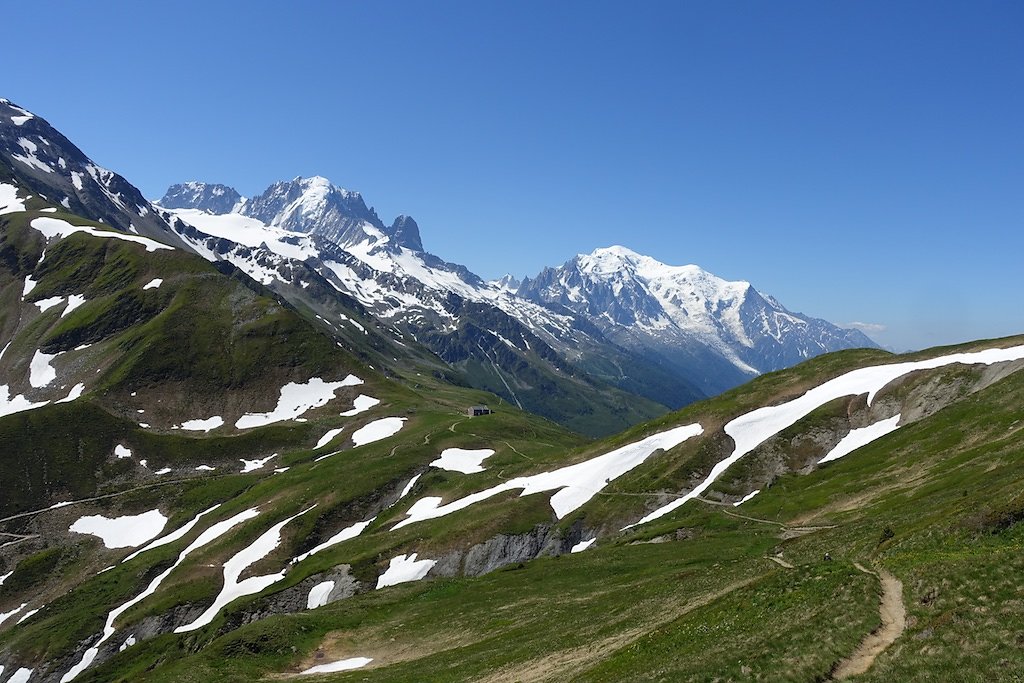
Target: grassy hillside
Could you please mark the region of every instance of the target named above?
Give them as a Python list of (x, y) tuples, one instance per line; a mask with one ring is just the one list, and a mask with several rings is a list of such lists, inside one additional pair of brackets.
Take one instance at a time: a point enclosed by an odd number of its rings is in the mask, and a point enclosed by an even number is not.
[[(32, 211), (0, 217), (0, 344), (0, 379), (11, 395), (46, 404), (0, 418), (0, 616), (0, 663), (6, 674), (24, 665), (40, 680), (57, 680), (82, 661), (77, 681), (245, 681), (291, 677), (312, 666), (355, 657), (373, 658), (367, 667), (320, 680), (421, 681), (830, 680), (861, 660), (869, 664), (858, 680), (1013, 680), (1021, 675), (1020, 580), (1024, 519), (1024, 359), (986, 365), (953, 363), (899, 374), (868, 403), (864, 394), (836, 395), (771, 433), (712, 481), (707, 478), (736, 445), (725, 429), (754, 410), (785, 405), (818, 386), (860, 368), (1024, 344), (1024, 336), (896, 357), (877, 350), (826, 355), (596, 442), (407, 364), (388, 379), (366, 360), (376, 352), (369, 341), (358, 357), (342, 347), (346, 343), (240, 274), (216, 269), (195, 256), (77, 234), (47, 243), (27, 223), (44, 207)], [(162, 534), (196, 523), (176, 539), (124, 562), (134, 547), (108, 548), (97, 536), (69, 531), (81, 517), (134, 515), (155, 510), (169, 518)], [(265, 426), (237, 429), (240, 415), (273, 411), (285, 383), (349, 376), (361, 378), (316, 407)], [(899, 414), (901, 427), (836, 461), (818, 462), (845, 438)], [(397, 558), (413, 554), (433, 562), (425, 579), (375, 590)], [(479, 472), (463, 473), (431, 465), (447, 449), (489, 449)], [(879, 601), (902, 609), (904, 628), (869, 657), (860, 652), (870, 632), (890, 633)], [(242, 563), (231, 581), (250, 586), (192, 631), (174, 633), (203, 615), (225, 588), (227, 568)], [(706, 482), (703, 495), (648, 523), (628, 526)], [(628, 467), (587, 480), (578, 474), (612, 452)], [(701, 428), (662, 450), (637, 446), (688, 424)], [(38, 352), (53, 359), (56, 380), (37, 388)], [(394, 528), (425, 510), (458, 501), (465, 508)], [(181, 430), (184, 420), (224, 417), (210, 432)], [(332, 582), (328, 605), (306, 609), (313, 588)], [(484, 402), (498, 408), (494, 415), (468, 418), (466, 406)], [(568, 492), (583, 497), (562, 515), (555, 501)], [(86, 386), (79, 398), (58, 403), (77, 382)], [(110, 611), (119, 610), (109, 637), (101, 638)], [(72, 293), (86, 302), (62, 316)], [(44, 311), (35, 304), (55, 296), (62, 302)], [(379, 401), (357, 412), (359, 394)], [(235, 519), (222, 536), (210, 530)], [(330, 545), (344, 529), (361, 529)]]

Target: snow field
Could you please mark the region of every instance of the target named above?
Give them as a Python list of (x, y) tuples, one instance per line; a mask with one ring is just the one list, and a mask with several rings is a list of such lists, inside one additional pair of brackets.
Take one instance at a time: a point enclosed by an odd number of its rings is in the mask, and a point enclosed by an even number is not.
[(277, 405), (274, 410), (268, 413), (251, 413), (244, 415), (236, 422), (235, 427), (239, 429), (245, 429), (267, 425), (281, 421), (299, 417), (312, 408), (323, 406), (333, 398), (338, 388), (359, 385), (364, 381), (351, 374), (339, 382), (324, 382), (321, 378), (315, 377), (303, 384), (291, 382), (282, 387)]
[(246, 568), (270, 554), (281, 543), (281, 531), (289, 522), (313, 509), (314, 505), (276, 524), (260, 536), (250, 545), (230, 558), (223, 566), (224, 585), (220, 593), (204, 613), (191, 623), (174, 629), (175, 634), (192, 631), (211, 623), (222, 608), (237, 598), (257, 593), (283, 579), (285, 575), (285, 568), (274, 574), (248, 577), (240, 582), (239, 577)]
[(417, 560), (417, 552), (409, 555), (404, 554), (392, 558), (386, 571), (378, 577), (376, 589), (382, 588), (407, 582), (416, 581), (424, 578), (437, 561), (428, 559), (424, 560)]
[(558, 489), (550, 501), (556, 516), (561, 519), (587, 502), (610, 482), (641, 464), (658, 450), (670, 450), (692, 437), (703, 433), (703, 429), (698, 423), (679, 427), (659, 433), (583, 462), (536, 475), (514, 478), (488, 489), (442, 505), (442, 499), (438, 497), (420, 498), (407, 512), (407, 518), (395, 525), (393, 530), (419, 521), (445, 516), (506, 491), (522, 489), (521, 496)]
[(362, 668), (374, 660), (372, 658), (362, 657), (355, 657), (331, 663), (314, 666), (301, 672), (301, 675), (337, 672), (351, 670)]
[(448, 448), (441, 452), (440, 457), (428, 464), (440, 469), (468, 474), (481, 472), (485, 469), (482, 465), (483, 460), (495, 454), (494, 449), (474, 449)]
[(76, 533), (93, 535), (99, 537), (107, 548), (122, 548), (139, 546), (157, 536), (165, 526), (167, 519), (157, 508), (138, 515), (130, 515), (114, 518), (108, 518), (101, 515), (81, 517), (70, 526), (69, 530)]
[(31, 221), (30, 226), (41, 233), (48, 239), (56, 237), (63, 238), (78, 232), (84, 232), (94, 237), (116, 239), (143, 245), (147, 251), (151, 252), (164, 249), (172, 251), (172, 247), (144, 237), (116, 232), (96, 229), (91, 227), (73, 225), (63, 220), (49, 217), (39, 217)]
[(779, 405), (761, 408), (737, 417), (725, 425), (724, 430), (734, 440), (735, 446), (732, 453), (714, 466), (704, 481), (684, 496), (650, 513), (634, 524), (628, 525), (626, 529), (655, 520), (675, 510), (688, 501), (702, 494), (726, 469), (766, 440), (800, 420), (822, 405), (839, 398), (866, 394), (869, 407), (878, 392), (893, 381), (914, 371), (933, 369), (957, 363), (966, 365), (1008, 362), (1024, 358), (1024, 345), (1002, 349), (989, 349), (977, 352), (957, 353), (925, 360), (866, 367), (851, 371), (809, 390), (799, 397)]

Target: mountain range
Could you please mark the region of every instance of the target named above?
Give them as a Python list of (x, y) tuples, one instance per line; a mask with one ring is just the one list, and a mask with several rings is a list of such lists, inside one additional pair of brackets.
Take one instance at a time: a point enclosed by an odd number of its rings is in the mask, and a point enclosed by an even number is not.
[[(41, 119), (4, 99), (0, 111), (0, 679), (5, 683), (315, 680), (427, 681), (1010, 680), (1020, 677), (1024, 529), (1024, 335), (897, 356), (873, 347), (822, 353), (826, 345), (860, 338), (793, 312), (745, 283), (726, 282), (692, 266), (667, 266), (621, 247), (603, 248), (529, 279), (487, 282), (422, 250), (419, 227), (404, 216), (387, 226), (358, 196), (321, 179), (296, 179), (249, 200), (223, 186), (183, 184), (155, 204), (140, 198), (124, 178), (98, 167)], [(736, 372), (732, 381), (698, 377), (684, 393), (753, 377), (736, 387), (672, 411), (607, 378), (660, 380), (668, 391), (690, 358)], [(596, 440), (580, 433), (614, 419), (629, 427)], [(564, 424), (518, 407), (534, 401)]]
[[(671, 267), (622, 247), (602, 248), (520, 282), (510, 277), (487, 283), (464, 267), (449, 263), (423, 250), (418, 224), (408, 216), (398, 216), (389, 228), (367, 207), (359, 194), (333, 186), (325, 178), (298, 179), (275, 184), (254, 199), (243, 199), (230, 187), (193, 182), (172, 186), (158, 204), (204, 231), (271, 250), (283, 256), (296, 255), (292, 247), (302, 234), (321, 238), (351, 254), (361, 263), (354, 273), (332, 266), (338, 287), (364, 304), (377, 318), (385, 318), (451, 362), (490, 362), (502, 383), (481, 385), (535, 412), (546, 413), (529, 394), (520, 402), (513, 359), (495, 362), (493, 337), (482, 344), (479, 334), (453, 349), (450, 337), (439, 337), (430, 330), (454, 330), (464, 323), (465, 311), (453, 320), (451, 303), (460, 299), (490, 312), (491, 320), (510, 318), (503, 326), (508, 334), (494, 334), (513, 356), (529, 355), (530, 343), (547, 346), (558, 357), (598, 379), (674, 409), (702, 396), (714, 395), (762, 373), (784, 368), (816, 355), (846, 348), (877, 347), (865, 334), (792, 312), (745, 282), (727, 282), (695, 266)], [(309, 242), (308, 256), (322, 257), (321, 245)]]

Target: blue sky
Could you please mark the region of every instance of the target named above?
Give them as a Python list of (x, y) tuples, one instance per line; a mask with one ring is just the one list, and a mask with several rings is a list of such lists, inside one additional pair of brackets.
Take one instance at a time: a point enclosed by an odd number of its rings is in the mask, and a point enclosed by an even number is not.
[(1024, 332), (1024, 4), (1017, 2), (478, 2), (36, 2), (7, 5), (1, 94), (46, 118), (100, 163), (121, 173), (155, 199), (173, 182), (192, 179), (223, 182), (250, 196), (278, 179), (319, 174), (362, 194), (387, 223), (400, 212), (419, 220), (426, 249), (486, 276), (531, 274), (603, 245), (622, 244), (671, 264), (695, 263), (728, 279), (746, 279), (792, 309), (841, 323), (864, 322), (879, 342), (902, 349)]

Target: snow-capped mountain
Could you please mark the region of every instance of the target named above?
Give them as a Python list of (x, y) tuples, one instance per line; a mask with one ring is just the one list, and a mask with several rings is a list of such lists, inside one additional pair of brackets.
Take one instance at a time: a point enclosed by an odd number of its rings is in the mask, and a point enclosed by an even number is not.
[(0, 161), (10, 167), (12, 173), (17, 175), (22, 185), (66, 211), (105, 223), (120, 230), (159, 240), (180, 248), (186, 248), (184, 243), (155, 212), (137, 188), (115, 173), (98, 165), (45, 120), (5, 99), (0, 99)]
[[(578, 324), (573, 314), (562, 314), (514, 295), (505, 284), (486, 283), (466, 268), (423, 251), (418, 226), (413, 218), (401, 215), (387, 227), (356, 193), (341, 189), (322, 178), (298, 179), (273, 184), (267, 191), (237, 206), (234, 213), (216, 214), (196, 208), (178, 208), (168, 214), (176, 230), (184, 234), (195, 250), (214, 260), (227, 260), (284, 297), (301, 302), (327, 317), (311, 297), (310, 270), (338, 296), (349, 297), (398, 335), (426, 345), (444, 360), (466, 373), (469, 383), (496, 392), (510, 402), (558, 421), (580, 421), (575, 427), (595, 434), (637, 412), (654, 415), (665, 408), (614, 389), (619, 368), (644, 368), (632, 374), (655, 374), (655, 368), (645, 368), (643, 360), (609, 344), (596, 330)], [(683, 404), (702, 395), (683, 383), (651, 401)], [(595, 350), (615, 362), (586, 367)], [(618, 415), (596, 423), (590, 415)], [(209, 194), (198, 188), (191, 195), (198, 198)], [(175, 191), (175, 201), (185, 195)]]
[(694, 265), (670, 266), (618, 245), (578, 256), (557, 268), (547, 268), (533, 279), (527, 278), (516, 291), (519, 296), (560, 311), (568, 311), (585, 317), (613, 341), (641, 352), (657, 354), (712, 394), (760, 373), (781, 369), (826, 352), (855, 347), (877, 346), (860, 331), (843, 329), (828, 322), (789, 311), (771, 296), (761, 294), (746, 281), (726, 281)]
[(703, 312), (663, 303), (691, 295), (684, 284), (666, 282), (659, 300), (632, 276), (642, 257), (621, 258), (626, 252), (593, 255), (578, 277), (549, 270), (523, 285), (508, 277), (488, 284), (466, 268), (424, 251), (417, 222), (404, 214), (387, 226), (361, 196), (318, 177), (279, 182), (248, 200), (229, 186), (194, 182), (173, 186), (159, 203), (150, 203), (124, 178), (97, 165), (42, 119), (6, 101), (0, 103), (0, 160), (20, 184), (61, 209), (203, 255), (210, 261), (231, 264), (274, 292), (279, 299), (314, 315), (350, 348), (373, 349), (365, 359), (397, 371), (405, 358), (461, 374), (460, 382), (494, 392), (510, 402), (589, 434), (606, 434), (739, 383), (754, 373), (784, 366), (832, 348), (872, 344), (858, 333), (837, 332), (829, 324), (789, 313), (771, 298), (717, 284), (721, 291), (699, 294), (707, 304)]
[(228, 213), (239, 210), (244, 199), (233, 188), (223, 185), (191, 181), (184, 183), (172, 185), (159, 202), (161, 206), (168, 209), (185, 208), (195, 208), (217, 214)]

